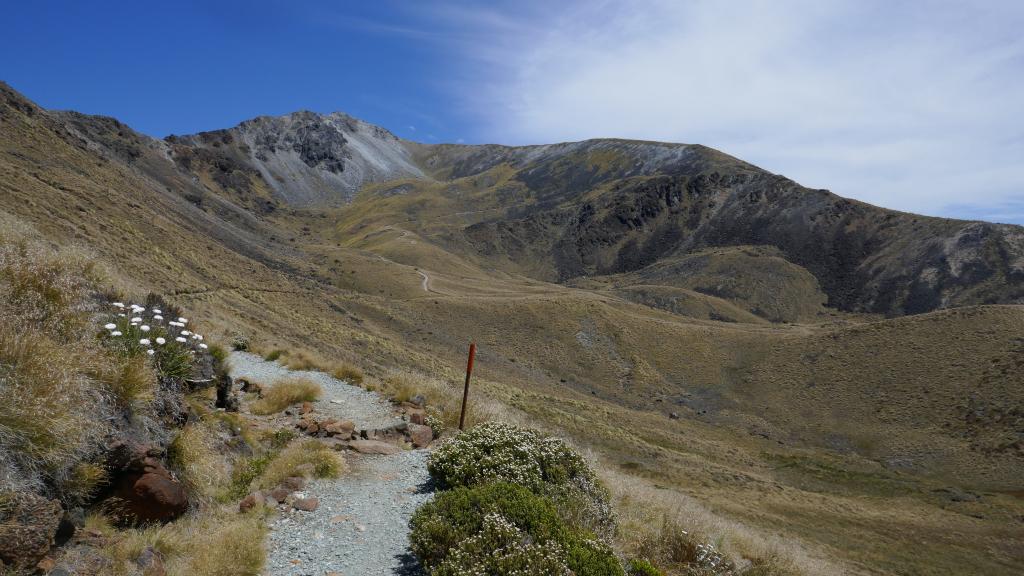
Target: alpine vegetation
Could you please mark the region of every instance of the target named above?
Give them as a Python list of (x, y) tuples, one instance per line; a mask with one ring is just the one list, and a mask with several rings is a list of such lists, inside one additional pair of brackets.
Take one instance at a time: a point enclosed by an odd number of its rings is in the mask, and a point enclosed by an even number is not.
[(577, 576), (624, 574), (623, 569), (605, 540), (615, 531), (607, 493), (583, 457), (557, 438), (544, 437), (537, 431), (497, 422), (482, 424), (452, 439), (434, 452), (428, 466), (432, 477), (446, 490), (418, 510), (412, 519), (411, 548), (432, 575), (463, 576), (478, 574), (573, 574)]

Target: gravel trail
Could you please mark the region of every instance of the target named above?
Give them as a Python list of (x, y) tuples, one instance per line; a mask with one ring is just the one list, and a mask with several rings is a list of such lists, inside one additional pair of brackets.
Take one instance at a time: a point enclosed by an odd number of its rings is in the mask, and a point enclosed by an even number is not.
[(312, 481), (304, 492), (321, 500), (319, 508), (313, 512), (287, 512), (271, 521), (267, 564), (263, 573), (269, 576), (368, 576), (416, 575), (422, 574), (408, 550), (408, 522), (415, 509), (430, 497), (429, 476), (426, 469), (427, 450), (414, 450), (388, 456), (366, 456), (349, 459), (350, 469), (346, 476), (337, 480)]
[(270, 362), (257, 355), (244, 352), (234, 352), (229, 355), (231, 377), (236, 378), (246, 378), (262, 383), (271, 384), (277, 379), (298, 376), (308, 378), (319, 384), (323, 390), (323, 395), (315, 404), (316, 412), (342, 419), (352, 420), (359, 429), (384, 429), (401, 421), (394, 411), (390, 403), (374, 392), (370, 392), (321, 372), (311, 371), (293, 371), (276, 362)]
[[(408, 549), (408, 524), (413, 512), (433, 494), (427, 467), (428, 450), (407, 450), (393, 455), (373, 456), (346, 453), (348, 469), (340, 479), (310, 481), (302, 493), (319, 499), (319, 507), (313, 512), (291, 510), (283, 511), (269, 520), (267, 561), (262, 574), (268, 576), (416, 576), (423, 574)], [(230, 355), (231, 376), (235, 378), (249, 378), (262, 383), (271, 383), (277, 379), (292, 376), (308, 377), (323, 387), (323, 397), (314, 404), (316, 412), (351, 420), (361, 429), (380, 429), (401, 421), (391, 404), (378, 395), (319, 372), (289, 370), (275, 362), (269, 362), (254, 354), (235, 352)]]

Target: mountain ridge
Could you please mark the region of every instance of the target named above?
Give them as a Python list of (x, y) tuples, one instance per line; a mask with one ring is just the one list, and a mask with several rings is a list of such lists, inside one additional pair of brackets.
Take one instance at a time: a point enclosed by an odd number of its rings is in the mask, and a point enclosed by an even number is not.
[[(834, 309), (896, 316), (970, 304), (1024, 303), (1024, 228), (1015, 225), (929, 217), (885, 209), (799, 184), (706, 146), (617, 139), (599, 139), (529, 146), (426, 144), (403, 140), (384, 129), (339, 112), (324, 115), (307, 111), (248, 119), (234, 127), (157, 140), (137, 133), (114, 119), (63, 112), (48, 113), (37, 108), (73, 133), (164, 182), (190, 179), (188, 196), (195, 202), (215, 202), (210, 192), (261, 215), (281, 208), (322, 209), (349, 207), (367, 187), (394, 182), (412, 206), (438, 194), (454, 214), (481, 213), (471, 220), (443, 218), (449, 228), (436, 239), (458, 253), (498, 263), (500, 267), (552, 282), (639, 271), (663, 259), (712, 248), (753, 245), (777, 248), (786, 260), (811, 272)], [(415, 207), (390, 215), (392, 223), (416, 216)], [(173, 162), (173, 168), (159, 165), (160, 158)], [(23, 106), (35, 106), (19, 95)]]

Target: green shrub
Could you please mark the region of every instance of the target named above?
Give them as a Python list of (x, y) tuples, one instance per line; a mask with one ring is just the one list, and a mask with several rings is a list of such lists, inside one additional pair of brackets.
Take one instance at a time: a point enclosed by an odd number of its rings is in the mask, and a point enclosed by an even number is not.
[(664, 573), (658, 569), (648, 561), (644, 559), (630, 559), (627, 572), (629, 576), (664, 576)]
[(497, 481), (515, 483), (550, 498), (564, 520), (574, 525), (580, 525), (604, 537), (609, 536), (614, 531), (614, 520), (607, 492), (583, 457), (558, 438), (541, 436), (537, 431), (498, 422), (488, 422), (475, 427), (438, 448), (432, 455), (428, 463), (429, 471), (442, 487), (472, 486)]
[[(520, 570), (524, 574), (560, 573), (558, 567), (564, 565), (577, 576), (622, 575), (622, 569), (608, 547), (595, 541), (592, 535), (579, 527), (566, 525), (557, 510), (547, 499), (532, 492), (524, 486), (503, 482), (497, 482), (473, 487), (460, 487), (438, 494), (434, 500), (420, 507), (411, 520), (410, 548), (433, 574), (507, 574), (504, 568)], [(477, 554), (478, 550), (490, 550), (491, 554)]]

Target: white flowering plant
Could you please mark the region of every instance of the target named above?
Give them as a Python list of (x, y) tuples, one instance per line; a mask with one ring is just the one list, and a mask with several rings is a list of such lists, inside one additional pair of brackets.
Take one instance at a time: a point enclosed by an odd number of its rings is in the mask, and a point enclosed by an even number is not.
[(462, 433), (435, 450), (427, 465), (432, 476), (442, 487), (471, 486), (498, 481), (509, 482), (523, 486), (538, 494), (549, 497), (568, 521), (581, 525), (603, 537), (609, 537), (614, 531), (615, 522), (607, 492), (583, 457), (559, 438), (542, 436), (538, 431), (499, 422), (487, 422)]
[(420, 507), (411, 520), (410, 546), (432, 576), (505, 575), (540, 576), (567, 574), (578, 576), (623, 576), (623, 569), (611, 549), (583, 527), (566, 523), (549, 499), (534, 493), (524, 486), (503, 482), (495, 482), (471, 487), (460, 487), (441, 492), (430, 502)]
[[(203, 336), (186, 329), (188, 319), (177, 316), (176, 312), (160, 302), (151, 300), (147, 306), (133, 303), (112, 302), (107, 305), (108, 312), (103, 317), (103, 329), (100, 334), (101, 341), (109, 349), (125, 357), (149, 356), (158, 374), (164, 377), (186, 378), (191, 375), (196, 356), (208, 350)], [(165, 321), (165, 316), (174, 319)]]

